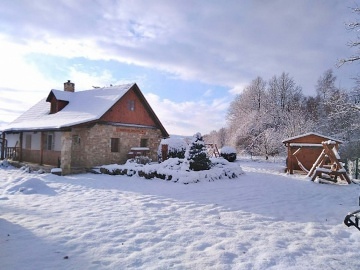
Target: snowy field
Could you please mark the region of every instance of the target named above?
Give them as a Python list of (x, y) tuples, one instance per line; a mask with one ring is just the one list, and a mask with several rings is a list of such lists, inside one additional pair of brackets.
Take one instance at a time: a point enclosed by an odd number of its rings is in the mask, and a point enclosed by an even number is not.
[(358, 202), (360, 186), (355, 184), (341, 186), (312, 183), (302, 175), (289, 176), (283, 173), (283, 165), (274, 161), (264, 162), (239, 159), (238, 163), (245, 173), (237, 179), (195, 183), (186, 185), (162, 180), (147, 180), (136, 177), (84, 174), (65, 177), (47, 174), (31, 174), (12, 168), (0, 169), (0, 269), (360, 269), (359, 251), (360, 243), (360, 231), (353, 227), (348, 228), (342, 223), (346, 213), (359, 209)]

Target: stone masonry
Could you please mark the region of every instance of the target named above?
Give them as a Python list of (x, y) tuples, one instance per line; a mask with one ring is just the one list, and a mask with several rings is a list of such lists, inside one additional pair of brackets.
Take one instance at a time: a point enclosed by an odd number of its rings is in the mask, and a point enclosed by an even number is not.
[[(148, 139), (149, 156), (153, 161), (157, 161), (157, 152), (162, 136), (161, 131), (155, 128), (135, 127), (120, 126), (100, 124), (95, 124), (94, 126), (90, 127), (73, 128), (71, 132), (64, 132), (62, 136), (62, 150), (61, 167), (63, 170), (63, 174), (67, 174), (71, 172), (73, 168), (82, 168), (84, 169), (107, 164), (122, 164), (126, 162), (128, 153), (132, 147), (139, 147), (141, 139)], [(120, 143), (118, 152), (111, 152), (111, 138), (119, 138)]]
[(61, 139), (61, 165), (62, 173), (65, 174), (70, 174), (71, 172), (71, 147), (72, 143), (71, 136), (71, 132), (62, 132)]

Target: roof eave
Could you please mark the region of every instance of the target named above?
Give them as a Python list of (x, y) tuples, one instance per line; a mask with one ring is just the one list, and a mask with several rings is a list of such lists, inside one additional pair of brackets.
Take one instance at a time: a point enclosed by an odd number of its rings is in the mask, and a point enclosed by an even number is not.
[(137, 93), (148, 111), (153, 119), (156, 125), (157, 125), (161, 132), (163, 137), (166, 138), (170, 137), (169, 136), (169, 133), (168, 133), (155, 113), (148, 102), (147, 101), (145, 97), (140, 90), (136, 83), (134, 83), (134, 84), (130, 89), (133, 87), (135, 87), (135, 89), (136, 93)]
[(298, 135), (298, 136), (291, 137), (284, 140), (281, 142), (285, 144), (288, 143), (293, 140), (296, 139), (307, 136), (312, 135), (314, 135), (320, 137), (326, 138), (326, 139), (335, 141), (341, 144), (341, 143), (345, 143), (343, 141), (327, 136), (314, 132), (309, 132), (307, 133)]

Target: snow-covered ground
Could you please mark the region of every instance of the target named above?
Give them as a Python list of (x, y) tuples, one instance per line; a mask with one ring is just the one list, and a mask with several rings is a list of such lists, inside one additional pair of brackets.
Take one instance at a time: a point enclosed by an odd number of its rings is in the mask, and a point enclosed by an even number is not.
[(303, 176), (285, 174), (281, 163), (270, 161), (266, 162), (239, 159), (238, 163), (245, 173), (236, 179), (201, 182), (187, 185), (161, 180), (147, 180), (137, 177), (86, 174), (67, 176), (28, 173), (14, 168), (0, 169), (0, 269), (360, 269), (359, 251), (360, 243), (360, 231), (353, 227), (348, 228), (342, 223), (346, 213), (359, 209), (358, 202), (360, 186), (355, 184), (339, 186), (313, 183)]

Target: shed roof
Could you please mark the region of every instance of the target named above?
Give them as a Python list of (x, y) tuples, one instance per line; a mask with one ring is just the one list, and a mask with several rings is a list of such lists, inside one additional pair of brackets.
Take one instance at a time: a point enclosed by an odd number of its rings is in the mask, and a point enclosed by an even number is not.
[(343, 141), (327, 136), (318, 133), (312, 132), (307, 133), (303, 134), (288, 138), (282, 141), (282, 143), (290, 143), (297, 142), (301, 139), (305, 138), (306, 137), (314, 137), (319, 139), (323, 141), (330, 140), (340, 143), (343, 143)]

